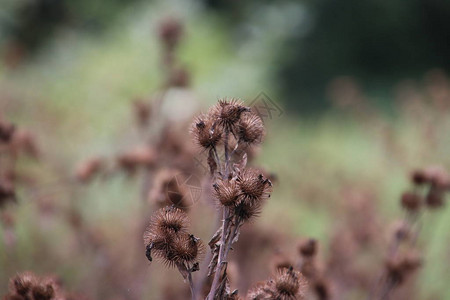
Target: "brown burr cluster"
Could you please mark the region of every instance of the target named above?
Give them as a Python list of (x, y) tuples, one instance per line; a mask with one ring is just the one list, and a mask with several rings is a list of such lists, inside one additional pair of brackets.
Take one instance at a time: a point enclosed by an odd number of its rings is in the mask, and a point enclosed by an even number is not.
[(247, 296), (247, 299), (252, 300), (275, 299), (280, 300), (299, 300), (304, 299), (304, 292), (307, 285), (306, 279), (304, 277), (300, 272), (296, 271), (291, 267), (289, 268), (285, 268), (278, 270), (278, 271), (274, 278), (270, 279), (265, 282), (258, 283), (252, 290), (250, 290)]
[(72, 295), (65, 292), (58, 281), (51, 277), (39, 277), (30, 272), (24, 272), (10, 279), (9, 289), (8, 294), (3, 297), (4, 300), (61, 300), (86, 299), (76, 295)]
[(403, 193), (401, 199), (401, 204), (403, 208), (412, 213), (418, 212), (421, 207), (425, 206), (431, 209), (435, 209), (441, 207), (445, 204), (445, 195), (450, 189), (450, 176), (443, 168), (436, 166), (432, 166), (422, 169), (415, 170), (411, 175), (412, 190)]
[(203, 245), (201, 241), (193, 235), (188, 233), (187, 229), (188, 218), (185, 212), (172, 206), (159, 209), (153, 216), (144, 234), (144, 242), (147, 252), (146, 254), (149, 261), (152, 261), (152, 255), (162, 260), (164, 264), (170, 267), (181, 265), (185, 265), (188, 270), (193, 270), (194, 265), (198, 265), (198, 260), (203, 251)]
[[(191, 132), (195, 143), (199, 148), (208, 153), (207, 161), (211, 177), (212, 197), (218, 210), (221, 226), (209, 242), (210, 254), (207, 278), (195, 286), (191, 280), (191, 273), (199, 269), (199, 257), (203, 248), (200, 240), (187, 232), (187, 216), (185, 212), (173, 206), (160, 209), (153, 215), (144, 235), (147, 259), (152, 261), (154, 256), (170, 267), (175, 265), (184, 277), (189, 280), (193, 300), (201, 293), (209, 299), (239, 299), (237, 290), (230, 290), (230, 278), (227, 273), (227, 257), (239, 236), (241, 226), (259, 213), (265, 200), (269, 198), (272, 191), (272, 183), (262, 170), (252, 167), (247, 167), (247, 153), (263, 140), (264, 130), (262, 120), (238, 99), (222, 99), (207, 112), (196, 117), (191, 127)], [(304, 288), (304, 279), (300, 273), (292, 269), (279, 272), (273, 279), (268, 281), (264, 289), (267, 297), (271, 295), (277, 299), (300, 299)], [(150, 195), (159, 199), (157, 186)]]
[(235, 216), (237, 222), (245, 221), (258, 214), (264, 201), (265, 200), (270, 197), (272, 185), (271, 181), (263, 176), (261, 172), (255, 169), (245, 169), (241, 172), (237, 173), (237, 176), (232, 178), (223, 180), (219, 179), (213, 184), (214, 194), (219, 203), (228, 209), (233, 216)]
[[(194, 122), (191, 131), (197, 144), (201, 147), (208, 150), (215, 149), (222, 143), (226, 141), (229, 145), (234, 144), (236, 149), (239, 147), (244, 150), (249, 146), (259, 144), (262, 140), (265, 133), (263, 123), (260, 117), (254, 113), (239, 100), (234, 98), (229, 100), (222, 99), (205, 114), (198, 116)], [(235, 141), (229, 140), (231, 134)]]

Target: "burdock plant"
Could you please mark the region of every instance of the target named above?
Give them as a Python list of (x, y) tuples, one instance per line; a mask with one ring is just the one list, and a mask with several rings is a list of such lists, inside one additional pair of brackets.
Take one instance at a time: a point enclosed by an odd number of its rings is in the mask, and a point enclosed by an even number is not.
[(192, 127), (194, 138), (198, 145), (209, 151), (208, 160), (213, 181), (213, 194), (222, 216), (221, 225), (209, 243), (212, 253), (208, 275), (213, 277), (211, 287), (207, 299), (220, 299), (230, 297), (237, 292), (230, 292), (227, 274), (227, 258), (232, 244), (237, 241), (241, 226), (259, 212), (263, 203), (270, 195), (272, 184), (258, 169), (246, 168), (247, 157), (245, 151), (248, 147), (261, 142), (264, 133), (264, 129), (261, 119), (240, 101), (236, 99), (221, 100), (205, 114), (196, 119)]
[(188, 233), (188, 219), (186, 213), (173, 206), (161, 208), (154, 214), (144, 234), (144, 243), (146, 247), (146, 255), (148, 260), (152, 261), (154, 256), (163, 261), (163, 263), (169, 267), (177, 267), (184, 279), (188, 281), (191, 289), (192, 299), (196, 299), (196, 294), (194, 288), (192, 277), (192, 273), (198, 270), (199, 262), (198, 264), (199, 257), (203, 251), (203, 245), (201, 241), (192, 234)]
[[(213, 198), (219, 211), (221, 225), (208, 243), (211, 253), (207, 276), (211, 278), (207, 299), (238, 299), (237, 291), (231, 291), (227, 274), (227, 259), (232, 246), (238, 239), (241, 227), (259, 213), (263, 204), (270, 196), (272, 189), (272, 183), (259, 169), (247, 167), (247, 150), (261, 142), (265, 133), (262, 120), (238, 99), (221, 100), (206, 113), (196, 117), (192, 125), (191, 131), (195, 143), (208, 154), (208, 162), (212, 183)], [(196, 299), (198, 292), (202, 287), (193, 287), (191, 273), (199, 269), (198, 254), (201, 248), (201, 241), (186, 232), (187, 217), (183, 212), (172, 207), (158, 211), (152, 219), (144, 235), (144, 239), (147, 253), (147, 258), (152, 261), (152, 255), (161, 259), (167, 266), (176, 266), (184, 276), (188, 278), (191, 286), (192, 299)], [(303, 281), (301, 274), (293, 270), (286, 270), (276, 276), (274, 280), (268, 282), (264, 291), (278, 299), (298, 299), (302, 293)]]
[(412, 188), (401, 195), (400, 202), (402, 207), (405, 211), (405, 217), (400, 226), (394, 233), (391, 239), (379, 286), (369, 297), (369, 299), (390, 299), (395, 289), (402, 285), (422, 264), (422, 256), (417, 246), (418, 237), (420, 232), (420, 228), (419, 223), (425, 209), (434, 210), (441, 208), (445, 203), (445, 197), (450, 188), (450, 176), (442, 167), (430, 167), (423, 169), (413, 171), (410, 179)]

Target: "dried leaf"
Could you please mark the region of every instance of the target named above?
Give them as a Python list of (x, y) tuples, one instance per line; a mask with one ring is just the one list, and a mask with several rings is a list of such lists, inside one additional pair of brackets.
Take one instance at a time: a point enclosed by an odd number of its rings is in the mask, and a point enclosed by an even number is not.
[(216, 232), (211, 239), (208, 244), (211, 250), (214, 250), (216, 243), (218, 243), (220, 241), (222, 230), (222, 225)]
[(215, 293), (215, 299), (228, 299), (229, 291), (230, 290), (228, 277), (226, 271), (227, 267), (227, 263), (225, 261), (221, 270), (222, 272), (223, 270), (223, 275), (222, 275), (220, 284), (217, 289)]
[(211, 261), (208, 267), (208, 272), (207, 276), (209, 277), (210, 276), (214, 273), (217, 266), (219, 255), (220, 248), (216, 243), (215, 246), (212, 252), (213, 254)]

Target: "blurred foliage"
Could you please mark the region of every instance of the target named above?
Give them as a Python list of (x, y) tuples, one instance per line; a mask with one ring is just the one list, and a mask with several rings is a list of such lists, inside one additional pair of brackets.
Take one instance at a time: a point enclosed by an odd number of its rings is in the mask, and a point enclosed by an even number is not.
[(31, 53), (38, 49), (51, 39), (60, 28), (69, 27), (96, 33), (103, 31), (109, 26), (123, 13), (124, 9), (137, 2), (137, 0), (132, 0), (125, 3), (119, 0), (97, 1), (89, 1), (83, 0), (79, 1), (57, 0), (39, 0), (27, 1), (23, 0), (17, 1), (2, 0), (0, 3), (3, 9), (0, 15), (0, 35), (8, 42), (20, 45), (26, 51)]
[(328, 82), (335, 77), (343, 75), (355, 77), (370, 91), (389, 88), (397, 81), (406, 77), (417, 77), (432, 68), (441, 67), (450, 70), (450, 2), (421, 0), (407, 1), (360, 1), (354, 0), (340, 1), (325, 0), (312, 3), (309, 8), (312, 15), (312, 29), (304, 36), (294, 36), (287, 40), (285, 48), (288, 58), (281, 68), (281, 80), (285, 94), (290, 99), (294, 99), (289, 104), (299, 110), (323, 108), (324, 91)]
[[(203, 4), (227, 26), (223, 28), (231, 37), (236, 50), (250, 40), (270, 40), (263, 46), (277, 48), (274, 56), (267, 58), (266, 65), (272, 66), (269, 75), (282, 94), (288, 107), (300, 112), (323, 110), (330, 105), (324, 92), (331, 79), (342, 75), (355, 77), (369, 93), (387, 93), (394, 83), (405, 77), (415, 78), (432, 68), (438, 67), (450, 70), (450, 5), (448, 1), (432, 0), (394, 1), (384, 2), (369, 0), (362, 1), (350, 0), (336, 2), (332, 0), (310, 1), (238, 1), (204, 0)], [(57, 1), (53, 0), (13, 1), (3, 0), (5, 9), (0, 16), (1, 35), (5, 39), (30, 51), (37, 49), (61, 27), (75, 28), (98, 35), (136, 4), (138, 0), (124, 2), (116, 0), (106, 1)], [(273, 19), (278, 12), (283, 17)], [(259, 30), (264, 30), (264, 37), (260, 35)]]
[[(277, 73), (274, 79), (278, 81), (288, 106), (299, 112), (322, 110), (327, 107), (325, 91), (328, 83), (335, 77), (344, 75), (357, 78), (369, 92), (380, 93), (380, 89), (388, 91), (394, 83), (406, 77), (416, 78), (429, 69), (439, 67), (450, 71), (450, 2), (435, 0), (392, 1), (384, 2), (368, 0), (362, 1), (353, 0), (339, 1), (328, 0), (314, 1), (262, 1), (247, 1), (243, 5), (237, 1), (205, 0), (210, 8), (226, 14), (231, 23), (241, 30), (236, 24), (245, 23), (251, 16), (260, 12), (259, 7), (266, 4), (274, 9), (289, 3), (307, 11), (298, 10), (296, 18), (300, 25), (287, 34), (287, 38), (282, 43), (279, 54), (281, 59)], [(263, 14), (260, 18), (268, 17)]]
[[(51, 179), (70, 174), (78, 161), (94, 154), (113, 154), (127, 146), (128, 140), (122, 139), (131, 123), (130, 104), (133, 99), (154, 93), (160, 84), (159, 51), (155, 34), (157, 22), (166, 15), (178, 15), (186, 24), (186, 34), (179, 51), (180, 59), (192, 73), (194, 90), (205, 105), (223, 96), (237, 96), (250, 100), (262, 90), (274, 100), (285, 103), (290, 108), (315, 110), (324, 107), (323, 92), (329, 80), (338, 75), (354, 75), (368, 88), (383, 88), (399, 78), (416, 75), (433, 66), (448, 66), (449, 20), (448, 3), (435, 0), (406, 2), (344, 1), (293, 2), (289, 1), (249, 1), (243, 4), (237, 1), (205, 1), (205, 8), (193, 1), (174, 1), (136, 2), (132, 5), (116, 0), (107, 5), (98, 1), (61, 1), (49, 11), (49, 17), (38, 21), (19, 17), (22, 12), (53, 2), (9, 1), (2, 13), (2, 38), (19, 37), (38, 51), (17, 68), (0, 67), (0, 83), (3, 107), (13, 122), (34, 129), (48, 164), (46, 168), (38, 168), (40, 176), (49, 177), (49, 189), (55, 187), (55, 197), (60, 201), (68, 201), (69, 196), (51, 184)], [(342, 220), (333, 217), (331, 207), (340, 203), (342, 185), (349, 183), (366, 188), (378, 196), (385, 223), (392, 220), (401, 213), (396, 201), (401, 191), (407, 187), (406, 174), (414, 167), (440, 163), (449, 168), (447, 123), (448, 118), (435, 118), (431, 113), (425, 122), (441, 130), (436, 133), (437, 144), (428, 144), (429, 131), (413, 116), (399, 112), (394, 120), (381, 113), (357, 111), (353, 114), (331, 111), (313, 120), (290, 119), (286, 114), (269, 124), (267, 140), (258, 163), (279, 175), (279, 182), (269, 203), (256, 223), (270, 228), (277, 223), (289, 236), (308, 235), (318, 238), (326, 250), (330, 235), (329, 229)], [(1, 272), (0, 292), (6, 289), (7, 279), (21, 268), (57, 273), (74, 289), (82, 285), (97, 266), (85, 257), (69, 257), (65, 251), (68, 230), (56, 219), (42, 231), (31, 201), (22, 201), (18, 208), (18, 239), (20, 252), (11, 254), (0, 245)], [(138, 184), (121, 177), (107, 183), (97, 183), (80, 191), (81, 205), (88, 222), (101, 228), (115, 245), (116, 234), (124, 239), (124, 244), (134, 242), (127, 234), (142, 206), (137, 200)], [(419, 282), (422, 298), (447, 299), (450, 294), (446, 281), (450, 273), (442, 258), (449, 253), (449, 207), (442, 212), (425, 216), (423, 242), (427, 246), (426, 263)], [(147, 299), (157, 299), (156, 285), (169, 277), (153, 276), (146, 287)], [(206, 230), (200, 225), (203, 240), (209, 239)], [(163, 269), (153, 266), (147, 273), (157, 273)], [(53, 259), (39, 260), (52, 250)], [(368, 120), (360, 116), (375, 115), (374, 119)], [(392, 102), (392, 95), (381, 100)]]

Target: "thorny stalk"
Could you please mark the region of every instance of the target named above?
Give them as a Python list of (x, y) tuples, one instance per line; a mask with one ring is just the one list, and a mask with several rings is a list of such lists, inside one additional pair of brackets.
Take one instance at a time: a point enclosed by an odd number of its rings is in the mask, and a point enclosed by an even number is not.
[(217, 289), (217, 285), (219, 284), (219, 280), (227, 262), (225, 252), (226, 243), (226, 238), (228, 234), (230, 221), (228, 208), (224, 207), (223, 212), (222, 230), (220, 244), (218, 261), (216, 270), (214, 276), (213, 281), (208, 299), (214, 299), (215, 293)]
[[(211, 175), (215, 203), (219, 206), (218, 220), (217, 224), (221, 226), (215, 233), (208, 244), (211, 249), (207, 276), (212, 276), (212, 282), (207, 296), (207, 300), (230, 298), (234, 299), (237, 295), (237, 291), (230, 291), (229, 280), (227, 273), (227, 259), (233, 243), (237, 241), (239, 230), (244, 222), (257, 215), (264, 201), (270, 197), (272, 186), (271, 180), (265, 177), (262, 171), (252, 168), (247, 168), (247, 156), (244, 152), (238, 162), (232, 166), (232, 156), (237, 153), (237, 149), (240, 142), (245, 146), (259, 144), (264, 134), (263, 121), (238, 99), (227, 100), (221, 100), (206, 113), (198, 116), (192, 125), (191, 131), (198, 146), (205, 150), (209, 150), (208, 163)], [(167, 207), (158, 211), (152, 218), (144, 236), (147, 260), (152, 261), (153, 254), (169, 266), (177, 266), (180, 272), (189, 283), (193, 299), (200, 296), (205, 282), (202, 277), (195, 285), (191, 273), (199, 270), (199, 254), (202, 250), (202, 244), (200, 240), (187, 232), (186, 224), (188, 217), (186, 213), (174, 207)], [(280, 280), (288, 280), (288, 285), (294, 288), (286, 291), (283, 284), (277, 287), (272, 285), (269, 289), (277, 295), (297, 295), (300, 289), (300, 277), (293, 270), (285, 274), (280, 274)], [(217, 145), (223, 145), (223, 160), (219, 155)], [(236, 142), (232, 152), (230, 146), (232, 141)]]
[(242, 224), (243, 223), (239, 220), (237, 220), (232, 233), (229, 237), (227, 245), (225, 251), (225, 257), (227, 257), (229, 250), (230, 250), (233, 243), (233, 242), (238, 234), (240, 228)]
[[(200, 267), (199, 273), (197, 276), (197, 281), (194, 285), (195, 293), (197, 294), (201, 292), (207, 278), (208, 270), (208, 265), (212, 258), (213, 257), (211, 251), (207, 251), (206, 255)], [(216, 227), (220, 226), (221, 222), (221, 219), (220, 214), (217, 214), (216, 223)]]
[(229, 130), (227, 129), (225, 129), (224, 149), (225, 157), (225, 170), (223, 175), (223, 179), (226, 179), (228, 176), (229, 167), (230, 159), (228, 143), (229, 143)]
[(193, 300), (197, 300), (196, 291), (193, 281), (192, 276), (193, 269), (189, 268), (183, 263), (177, 263), (177, 267), (179, 271), (182, 275), (185, 280), (187, 280), (190, 288), (191, 294), (191, 299)]
[[(217, 267), (215, 271), (213, 280), (210, 292), (207, 299), (214, 299), (215, 295), (223, 269), (225, 268), (227, 254), (225, 250), (226, 244), (226, 238), (228, 234), (230, 221), (229, 210), (227, 207), (222, 207), (222, 228), (218, 260)], [(221, 178), (226, 179), (228, 176), (228, 171), (230, 158), (228, 149), (229, 135), (229, 131), (227, 128), (225, 131), (224, 149), (225, 157), (225, 164), (224, 171)]]
[[(202, 289), (203, 285), (204, 285), (207, 278), (209, 260), (210, 262), (213, 257), (211, 251), (207, 251), (206, 258), (205, 256), (204, 260), (201, 265), (200, 269), (200, 273), (197, 277), (198, 279), (195, 285), (194, 286), (195, 293), (198, 294)], [(212, 147), (211, 152), (213, 153), (215, 162), (216, 162), (218, 168), (221, 169), (220, 159), (219, 158), (216, 147)], [(216, 225), (214, 228), (221, 226), (222, 222), (221, 214), (217, 214), (215, 224)], [(210, 172), (212, 173), (210, 175), (212, 179), (214, 177), (214, 173)]]

